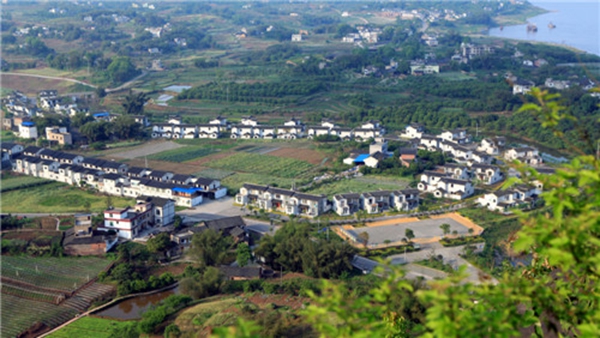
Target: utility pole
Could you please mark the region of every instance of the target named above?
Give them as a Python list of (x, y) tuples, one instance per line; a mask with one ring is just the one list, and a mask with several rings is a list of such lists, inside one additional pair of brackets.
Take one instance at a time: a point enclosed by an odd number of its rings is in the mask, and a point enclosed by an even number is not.
[(478, 121), (476, 121), (476, 137), (478, 137)]

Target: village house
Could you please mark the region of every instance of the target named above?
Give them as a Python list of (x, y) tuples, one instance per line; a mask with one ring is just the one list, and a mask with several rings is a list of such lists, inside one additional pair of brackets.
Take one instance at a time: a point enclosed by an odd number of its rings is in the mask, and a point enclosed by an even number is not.
[(462, 56), (468, 59), (472, 59), (486, 54), (494, 54), (494, 48), (488, 45), (477, 45), (463, 42), (460, 46)]
[(208, 229), (212, 230), (219, 233), (223, 236), (229, 236), (233, 238), (234, 242), (238, 243), (241, 242), (248, 242), (249, 238), (245, 230), (246, 226), (245, 221), (239, 216), (234, 216), (230, 217), (204, 221), (204, 225)]
[(200, 124), (196, 127), (198, 127), (198, 137), (201, 138), (208, 138), (215, 139), (219, 137), (222, 129), (221, 125), (209, 123), (210, 124)]
[(448, 178), (445, 174), (428, 171), (426, 171), (421, 175), (421, 179), (418, 185), (418, 190), (420, 191), (433, 193), (434, 197), (439, 198), (447, 198), (461, 200), (473, 194), (474, 190), (473, 186), (470, 181)]
[(198, 126), (191, 124), (180, 124), (182, 123), (173, 125), (173, 138), (178, 139), (184, 138), (186, 139), (190, 139), (197, 138), (198, 134)]
[(361, 203), (362, 209), (366, 211), (369, 214), (379, 213), (390, 209), (390, 203), (391, 191), (374, 191), (361, 194)]
[(466, 130), (461, 128), (457, 128), (453, 130), (446, 130), (441, 133), (438, 137), (443, 140), (459, 144), (465, 144), (470, 142), (471, 140), (471, 136), (467, 134)]
[(257, 207), (266, 211), (275, 211), (279, 210), (288, 215), (292, 215), (312, 217), (316, 217), (328, 211), (331, 207), (328, 202), (326, 196), (300, 193), (295, 191), (250, 184), (244, 184), (235, 198), (235, 203), (245, 206), (250, 206)]
[(471, 166), (471, 170), (473, 178), (482, 182), (486, 185), (492, 185), (498, 183), (504, 179), (504, 175), (501, 171), (499, 167), (492, 165), (478, 164), (474, 164)]
[(377, 168), (378, 167), (380, 162), (388, 158), (389, 156), (379, 151), (375, 152), (376, 153), (371, 154), (364, 160), (364, 164), (369, 167), (373, 168)]
[(498, 190), (484, 195), (478, 198), (476, 201), (480, 206), (485, 207), (492, 211), (506, 212), (513, 208), (534, 204), (540, 192), (537, 188), (531, 187), (524, 185), (519, 185), (510, 189), (502, 190)]
[(354, 130), (350, 128), (342, 127), (335, 127), (330, 130), (331, 135), (335, 135), (339, 137), (342, 141), (348, 141), (353, 139), (354, 137)]
[(104, 226), (97, 228), (102, 231), (108, 231), (112, 230), (116, 232), (118, 237), (124, 239), (131, 240), (138, 236), (140, 232), (148, 228), (152, 215), (152, 204), (147, 202), (145, 203), (137, 203), (133, 208), (128, 206), (128, 207), (118, 209), (110, 208), (104, 211)]
[(361, 209), (361, 194), (355, 193), (348, 193), (344, 194), (339, 194), (333, 196), (332, 210), (340, 216), (348, 216), (353, 214)]
[(214, 125), (218, 125), (220, 129), (218, 130), (222, 132), (223, 132), (227, 131), (230, 127), (230, 125), (226, 118), (219, 115), (215, 118), (209, 121), (209, 124)]
[(479, 151), (484, 152), (491, 155), (498, 155), (499, 153), (499, 147), (493, 139), (489, 138), (484, 138), (481, 142), (480, 146), (476, 149)]
[(257, 134), (259, 130), (259, 128), (257, 128), (253, 125), (243, 124), (239, 124), (241, 125), (236, 125), (231, 128), (231, 136), (229, 136), (233, 139), (250, 139), (254, 138), (255, 133), (255, 129)]
[(179, 231), (171, 234), (170, 237), (171, 241), (177, 244), (181, 253), (186, 248), (190, 246), (192, 241), (193, 236), (197, 233), (201, 233), (207, 229), (206, 226), (199, 226), (189, 227)]
[(443, 165), (441, 165), (436, 168), (437, 170), (438, 171), (445, 174), (449, 177), (456, 179), (466, 180), (470, 178), (470, 176), (467, 167), (459, 164), (450, 163), (446, 163)]
[(398, 211), (409, 211), (414, 209), (418, 207), (419, 203), (419, 189), (407, 189), (405, 190), (397, 190), (391, 192), (391, 206)]
[(527, 80), (517, 79), (517, 80), (513, 82), (513, 92), (512, 90), (513, 95), (522, 94), (526, 94), (530, 92), (531, 90), (535, 85), (532, 81)]
[(327, 126), (310, 126), (308, 129), (308, 138), (311, 139), (315, 137), (328, 135), (330, 134), (330, 130), (331, 128)]
[(402, 138), (415, 139), (420, 139), (423, 135), (425, 130), (423, 125), (416, 123), (411, 123), (405, 127), (404, 132), (400, 135)]
[(71, 133), (68, 132), (66, 127), (52, 126), (54, 127), (46, 127), (46, 138), (51, 142), (57, 143), (60, 145), (69, 145), (73, 143)]
[(434, 136), (425, 134), (422, 134), (420, 141), (419, 148), (429, 151), (436, 151), (441, 148), (440, 147), (440, 143), (442, 140)]
[(22, 123), (18, 125), (18, 131), (17, 135), (19, 138), (30, 139), (37, 139), (38, 137), (37, 128), (34, 122), (30, 121), (23, 121)]
[(137, 203), (151, 203), (153, 207), (153, 218), (151, 221), (152, 224), (156, 226), (165, 226), (170, 224), (174, 222), (175, 214), (175, 201), (171, 199), (167, 199), (158, 197), (145, 196), (141, 196), (137, 198)]
[(74, 227), (67, 229), (64, 234), (63, 246), (65, 254), (76, 256), (103, 255), (118, 243), (118, 236), (114, 235), (107, 235), (107, 233), (102, 231), (94, 231), (92, 228), (91, 214), (74, 214)]
[(538, 150), (532, 147), (514, 147), (516, 148), (511, 148), (507, 150), (504, 154), (504, 159), (511, 161), (519, 160), (520, 162), (531, 165), (541, 165), (543, 162), (543, 160), (539, 154)]
[(414, 148), (400, 148), (399, 151), (399, 159), (403, 167), (409, 167), (413, 162), (417, 161), (418, 149)]
[(17, 155), (23, 152), (24, 148), (22, 145), (9, 142), (1, 142), (0, 144), (2, 155), (2, 161), (5, 161), (10, 160), (13, 158)]
[(411, 71), (411, 75), (436, 74), (435, 73), (440, 73), (440, 68), (439, 64), (435, 63), (435, 62), (419, 60), (414, 60), (416, 61), (411, 61), (410, 67)]

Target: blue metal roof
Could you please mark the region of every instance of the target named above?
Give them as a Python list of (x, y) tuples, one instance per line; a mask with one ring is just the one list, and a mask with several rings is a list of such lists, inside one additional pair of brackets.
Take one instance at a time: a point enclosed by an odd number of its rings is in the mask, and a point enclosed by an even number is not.
[(172, 191), (185, 193), (192, 194), (198, 191), (203, 191), (201, 190), (203, 189), (194, 187), (188, 188), (176, 187), (172, 189)]
[(111, 114), (107, 112), (99, 112), (101, 113), (96, 113), (92, 115), (95, 117), (103, 117), (108, 116)]
[(26, 121), (21, 123), (23, 124), (21, 125), (26, 126), (35, 126), (35, 123), (33, 122)]
[(355, 163), (362, 162), (370, 156), (370, 154), (360, 154), (359, 157), (358, 155), (354, 161)]

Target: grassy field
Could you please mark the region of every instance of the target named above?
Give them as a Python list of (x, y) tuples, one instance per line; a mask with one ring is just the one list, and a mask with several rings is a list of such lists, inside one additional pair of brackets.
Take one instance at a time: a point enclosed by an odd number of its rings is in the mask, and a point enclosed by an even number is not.
[(307, 192), (315, 194), (324, 194), (330, 197), (336, 194), (343, 193), (359, 193), (380, 190), (397, 190), (407, 188), (409, 181), (402, 178), (396, 178), (376, 176), (369, 176), (367, 177), (361, 177), (353, 179), (345, 179), (322, 185), (313, 189), (308, 190)]
[(287, 178), (294, 178), (300, 176), (314, 167), (307, 162), (292, 159), (252, 153), (238, 153), (232, 156), (214, 161), (206, 164), (206, 166), (213, 168), (230, 170), (249, 173), (253, 173), (278, 177)]
[(0, 181), (1, 191), (3, 192), (16, 189), (29, 187), (30, 186), (42, 184), (47, 182), (51, 183), (50, 181), (30, 176), (19, 176), (10, 174), (6, 175), (3, 174)]
[(13, 141), (17, 139), (13, 132), (5, 130), (2, 130), (0, 134), (0, 138), (5, 142)]
[(107, 338), (111, 337), (111, 332), (113, 329), (127, 325), (127, 321), (120, 321), (87, 316), (80, 319), (48, 336), (50, 338), (66, 338), (77, 337), (100, 338)]
[(148, 156), (148, 159), (152, 160), (156, 160), (172, 162), (182, 162), (189, 161), (212, 154), (216, 150), (209, 148), (204, 148), (198, 147), (189, 146), (185, 147), (169, 150)]
[(93, 278), (109, 265), (110, 261), (107, 259), (96, 257), (64, 257), (60, 258), (50, 257), (8, 256), (2, 256), (2, 267), (1, 265), (2, 276), (23, 282), (44, 287), (66, 291), (72, 291), (88, 281), (88, 277)]
[[(56, 182), (54, 182), (46, 185), (11, 191), (3, 194), (0, 197), (2, 208), (2, 212), (7, 213), (68, 213), (81, 212), (85, 211), (88, 203), (90, 211), (94, 212), (98, 212), (106, 209), (109, 197), (103, 195), (95, 194), (81, 190), (81, 189)], [(111, 196), (110, 199), (110, 204), (116, 207), (122, 207), (135, 204), (133, 199)]]

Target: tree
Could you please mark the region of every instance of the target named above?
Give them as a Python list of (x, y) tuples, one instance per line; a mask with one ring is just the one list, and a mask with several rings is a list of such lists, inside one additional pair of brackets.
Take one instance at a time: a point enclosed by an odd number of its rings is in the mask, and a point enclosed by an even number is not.
[(113, 121), (111, 129), (115, 136), (121, 139), (127, 139), (139, 137), (142, 133), (142, 126), (131, 117), (129, 116), (123, 115), (119, 116)]
[(183, 220), (181, 216), (179, 215), (175, 215), (174, 218), (174, 228), (175, 230), (180, 229), (183, 223)]
[(444, 237), (450, 233), (451, 225), (447, 223), (443, 223), (445, 224), (440, 225), (440, 228), (443, 232)]
[(80, 127), (86, 124), (86, 123), (93, 122), (94, 118), (90, 115), (89, 115), (85, 113), (79, 112), (76, 114), (71, 119), (71, 126), (74, 127)]
[(236, 252), (237, 256), (236, 260), (238, 264), (238, 266), (243, 267), (247, 265), (248, 263), (252, 258), (252, 254), (249, 246), (245, 243), (240, 243), (237, 248)]
[(231, 237), (225, 237), (219, 232), (209, 229), (199, 233), (195, 234), (192, 239), (192, 243), (190, 252), (199, 262), (203, 266), (212, 266), (219, 265), (225, 257), (231, 245)]
[(100, 86), (95, 89), (95, 93), (98, 97), (99, 98), (103, 98), (107, 95), (106, 91), (107, 90), (103, 87)]
[(170, 323), (165, 329), (164, 332), (164, 338), (176, 338), (180, 336), (181, 335), (181, 331), (178, 326), (174, 323)]
[(129, 57), (120, 56), (115, 58), (114, 58), (107, 68), (107, 72), (109, 77), (113, 83), (119, 83), (124, 82), (130, 79), (139, 74), (139, 70), (134, 65)]
[(125, 102), (121, 104), (124, 109), (126, 114), (133, 115), (142, 115), (144, 111), (144, 105), (148, 99), (147, 94), (142, 92), (134, 93), (131, 89), (128, 94), (125, 98)]
[(80, 133), (86, 137), (90, 142), (94, 142), (103, 141), (108, 139), (110, 135), (110, 123), (103, 121), (92, 121), (94, 122), (89, 122), (80, 127)]
[(169, 233), (163, 232), (153, 237), (148, 240), (146, 245), (148, 249), (151, 253), (163, 253), (171, 248), (172, 244)]
[(405, 235), (409, 242), (411, 242), (415, 237), (414, 233), (412, 229), (407, 228), (406, 230), (405, 228)]

